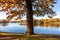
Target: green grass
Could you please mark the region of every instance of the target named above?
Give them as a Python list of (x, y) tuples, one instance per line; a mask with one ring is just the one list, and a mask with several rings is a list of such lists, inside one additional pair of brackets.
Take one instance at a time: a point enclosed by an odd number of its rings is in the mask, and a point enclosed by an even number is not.
[(11, 37), (16, 38), (20, 40), (60, 40), (60, 36), (59, 35), (55, 35), (43, 34), (39, 34), (27, 36), (26, 34), (21, 34), (13, 33), (1, 32), (0, 33), (0, 37)]

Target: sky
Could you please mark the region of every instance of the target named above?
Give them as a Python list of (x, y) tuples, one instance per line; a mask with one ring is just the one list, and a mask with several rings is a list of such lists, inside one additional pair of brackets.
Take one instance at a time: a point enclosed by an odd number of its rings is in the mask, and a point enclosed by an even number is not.
[[(56, 0), (57, 3), (55, 4), (54, 5), (53, 9), (56, 13), (57, 15), (52, 18), (60, 18), (60, 13), (59, 15), (60, 11), (60, 0)], [(0, 12), (0, 21), (2, 19), (6, 19), (6, 17), (7, 17), (5, 12)], [(38, 17), (34, 16), (34, 19), (37, 19), (48, 18), (47, 16), (42, 17)], [(26, 16), (22, 18), (22, 19), (26, 19)], [(1, 11), (1, 7), (0, 9)]]
[(57, 2), (54, 6), (53, 10), (55, 11), (57, 15), (54, 17), (60, 18), (60, 0), (57, 0)]
[[(54, 4), (53, 11), (56, 12), (57, 15), (52, 17), (55, 18), (60, 18), (60, 0), (56, 0), (56, 2), (58, 3)], [(37, 19), (42, 19), (43, 18), (44, 19), (49, 17), (45, 16), (43, 17), (33, 17)]]

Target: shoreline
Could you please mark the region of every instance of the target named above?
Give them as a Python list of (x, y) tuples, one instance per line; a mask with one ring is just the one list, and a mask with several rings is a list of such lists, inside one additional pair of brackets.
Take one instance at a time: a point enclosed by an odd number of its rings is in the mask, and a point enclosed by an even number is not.
[[(0, 36), (5, 36), (10, 37), (8, 36), (12, 37), (28, 37), (26, 35), (27, 34), (23, 34), (15, 33), (4, 32), (0, 32)], [(60, 38), (60, 35), (56, 35), (50, 34), (36, 34), (28, 36), (29, 37), (37, 37), (46, 38), (50, 37), (48, 38), (55, 37)]]

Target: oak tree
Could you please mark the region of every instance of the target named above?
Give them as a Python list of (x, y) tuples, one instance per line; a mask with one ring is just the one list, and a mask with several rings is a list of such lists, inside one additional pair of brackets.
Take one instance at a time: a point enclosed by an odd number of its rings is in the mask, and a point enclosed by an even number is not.
[(0, 0), (0, 6), (2, 9), (2, 11), (6, 12), (7, 16), (8, 14), (7, 18), (9, 21), (15, 17), (17, 17), (17, 19), (21, 19), (21, 17), (25, 15), (26, 17), (27, 15), (27, 30), (26, 34), (29, 35), (34, 34), (33, 30), (34, 32), (33, 25), (33, 15), (40, 16), (48, 15), (46, 16), (50, 17), (55, 15), (55, 13), (52, 8), (53, 7), (54, 7), (55, 2), (56, 4), (55, 0)]

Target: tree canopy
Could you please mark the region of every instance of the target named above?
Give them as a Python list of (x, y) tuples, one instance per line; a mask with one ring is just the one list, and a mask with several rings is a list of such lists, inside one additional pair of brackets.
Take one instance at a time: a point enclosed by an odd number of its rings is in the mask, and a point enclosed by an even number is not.
[(21, 19), (22, 16), (26, 15), (27, 17), (27, 30), (26, 34), (29, 35), (34, 34), (33, 29), (33, 15), (40, 16), (48, 15), (49, 18), (50, 16), (50, 18), (55, 15), (55, 13), (52, 8), (53, 7), (54, 7), (55, 2), (56, 4), (55, 0), (0, 0), (0, 6), (2, 9), (1, 10), (6, 12), (7, 16), (8, 14), (7, 18), (9, 21), (15, 17), (17, 17), (17, 19)]
[[(27, 11), (26, 2), (26, 0), (0, 0), (0, 6), (2, 9), (2, 11), (5, 11), (8, 16), (7, 19), (9, 20), (16, 16), (17, 16), (17, 20), (18, 19), (20, 18), (21, 20), (21, 16), (26, 15)], [(56, 4), (55, 0), (31, 0), (32, 4), (33, 14), (37, 16), (41, 16), (48, 15), (48, 17), (56, 15), (55, 14), (55, 13), (52, 8), (53, 7), (54, 7), (55, 2)], [(34, 9), (33, 10), (33, 8), (34, 8)]]

